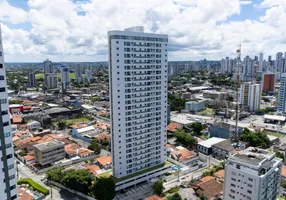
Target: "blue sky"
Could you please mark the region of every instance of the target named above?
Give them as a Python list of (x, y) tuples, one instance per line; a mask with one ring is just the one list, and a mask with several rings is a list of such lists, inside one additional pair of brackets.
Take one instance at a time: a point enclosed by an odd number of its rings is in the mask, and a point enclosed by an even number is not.
[(117, 29), (123, 29), (130, 26), (143, 25), (146, 32), (163, 33), (169, 35), (169, 60), (199, 60), (205, 58), (212, 60), (217, 60), (227, 56), (234, 57), (237, 43), (242, 42), (242, 55), (254, 56), (262, 52), (266, 55), (274, 56), (277, 51), (286, 52), (286, 38), (285, 34), (286, 24), (286, 0), (171, 0), (108, 0), (0, 0), (0, 20), (2, 24), (2, 33), (4, 48), (5, 60), (9, 62), (16, 62), (29, 61), (38, 62), (48, 58), (55, 61), (98, 61), (107, 60), (107, 31)]

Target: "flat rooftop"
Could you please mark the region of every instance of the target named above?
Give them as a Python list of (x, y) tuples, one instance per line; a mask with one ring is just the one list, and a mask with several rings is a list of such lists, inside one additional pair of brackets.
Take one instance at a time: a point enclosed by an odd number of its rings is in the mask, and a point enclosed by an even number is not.
[(248, 148), (236, 154), (229, 158), (231, 160), (236, 161), (257, 167), (257, 166), (262, 165), (264, 160), (268, 161), (272, 159), (271, 157), (273, 157), (276, 155), (272, 152), (270, 152), (263, 149), (251, 147)]
[(198, 144), (203, 146), (207, 148), (211, 148), (211, 146), (226, 140), (226, 139), (214, 137), (211, 138), (206, 140), (198, 143)]
[(281, 121), (285, 121), (286, 119), (286, 117), (282, 116), (274, 115), (270, 115), (266, 114), (262, 117), (265, 119), (272, 120)]
[(41, 151), (45, 151), (46, 150), (55, 148), (60, 146), (64, 147), (64, 143), (57, 140), (51, 140), (51, 141), (35, 145), (33, 146), (36, 148)]

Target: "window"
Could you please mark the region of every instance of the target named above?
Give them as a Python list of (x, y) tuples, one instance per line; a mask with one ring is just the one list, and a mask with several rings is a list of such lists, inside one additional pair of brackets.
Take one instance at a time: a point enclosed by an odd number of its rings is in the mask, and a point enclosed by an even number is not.
[(4, 80), (4, 76), (0, 76), (0, 80)]
[(0, 56), (2, 56), (2, 52), (0, 50)]
[(0, 68), (3, 68), (3, 64), (0, 64)]
[(4, 111), (2, 111), (1, 114), (3, 115), (7, 115), (8, 113), (8, 111), (6, 110)]
[(7, 99), (0, 99), (0, 103), (2, 104), (7, 103)]
[(8, 126), (9, 124), (9, 122), (3, 122), (3, 126)]
[(0, 92), (5, 92), (7, 90), (4, 88), (0, 88)]
[(17, 199), (17, 195), (15, 195), (11, 197), (11, 200)]
[(10, 135), (10, 132), (8, 132), (3, 135), (6, 137), (10, 137), (11, 133)]

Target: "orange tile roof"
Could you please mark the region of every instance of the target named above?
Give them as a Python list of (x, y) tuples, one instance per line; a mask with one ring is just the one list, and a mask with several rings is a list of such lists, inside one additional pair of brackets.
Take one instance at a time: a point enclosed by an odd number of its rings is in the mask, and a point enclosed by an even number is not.
[(100, 167), (96, 165), (92, 164), (86, 164), (82, 166), (84, 167), (83, 168), (91, 173), (91, 174), (95, 175), (98, 173), (96, 171), (100, 170)]
[(286, 177), (286, 166), (284, 165), (282, 165), (282, 176), (285, 177)]
[(18, 200), (34, 200), (34, 196), (31, 194), (27, 192), (23, 189), (19, 187), (18, 188)]
[(112, 157), (110, 156), (101, 156), (98, 158), (96, 158), (97, 162), (99, 162), (102, 166), (106, 166), (108, 162), (109, 163), (112, 163)]
[(214, 176), (218, 178), (224, 178), (224, 170), (223, 169), (221, 170), (217, 171), (219, 172), (214, 173)]
[(79, 145), (75, 143), (69, 143), (71, 144), (66, 144), (65, 147), (65, 152), (70, 155), (76, 154), (76, 149), (80, 148), (79, 147)]
[(168, 124), (167, 130), (171, 132), (174, 132), (179, 129), (183, 127), (183, 124), (175, 122), (172, 121), (169, 125)]
[(35, 159), (35, 156), (27, 155), (28, 156), (24, 156), (24, 158), (27, 162), (28, 161)]
[(159, 195), (154, 195), (150, 196), (144, 199), (145, 200), (165, 200), (163, 198), (158, 196)]
[(85, 148), (81, 148), (77, 150), (77, 154), (82, 157), (86, 155), (88, 155), (94, 152), (90, 150)]
[(210, 176), (206, 176), (192, 183), (191, 184), (191, 188), (193, 188), (198, 194), (206, 196), (208, 199), (209, 200), (214, 198), (215, 197), (220, 197), (223, 189), (223, 184), (215, 180), (215, 177)]
[(104, 130), (107, 130), (110, 126), (110, 124), (108, 123), (98, 123), (94, 125), (94, 128), (100, 128)]
[(192, 152), (185, 148), (183, 149), (171, 152), (171, 154), (173, 157), (173, 158), (177, 159), (177, 156), (175, 155), (181, 154), (181, 157), (179, 158), (179, 162), (190, 159), (196, 157), (196, 155), (192, 153)]
[(13, 115), (12, 118), (13, 123), (21, 123), (22, 121), (22, 117), (19, 115)]
[(14, 142), (20, 139), (18, 136), (14, 136), (12, 139), (13, 143)]
[(39, 136), (35, 136), (37, 137), (32, 137), (31, 140), (33, 142), (40, 140), (42, 138)]
[(95, 137), (100, 140), (105, 140), (103, 139), (109, 140), (110, 138), (110, 134), (106, 132), (104, 132), (100, 134)]
[(77, 123), (71, 126), (71, 127), (75, 129), (83, 128), (88, 126), (88, 124), (82, 123)]
[(25, 110), (29, 110), (33, 107), (31, 106), (23, 106), (23, 109)]
[(19, 128), (27, 128), (27, 124), (21, 124), (20, 123)]

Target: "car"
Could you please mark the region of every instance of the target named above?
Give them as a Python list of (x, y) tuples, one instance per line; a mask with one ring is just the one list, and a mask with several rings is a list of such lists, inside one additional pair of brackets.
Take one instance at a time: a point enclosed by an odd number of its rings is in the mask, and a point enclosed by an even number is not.
[(44, 175), (41, 179), (41, 181), (43, 181), (48, 177), (45, 176)]
[(186, 200), (192, 200), (192, 198), (188, 197), (186, 198), (184, 199)]

